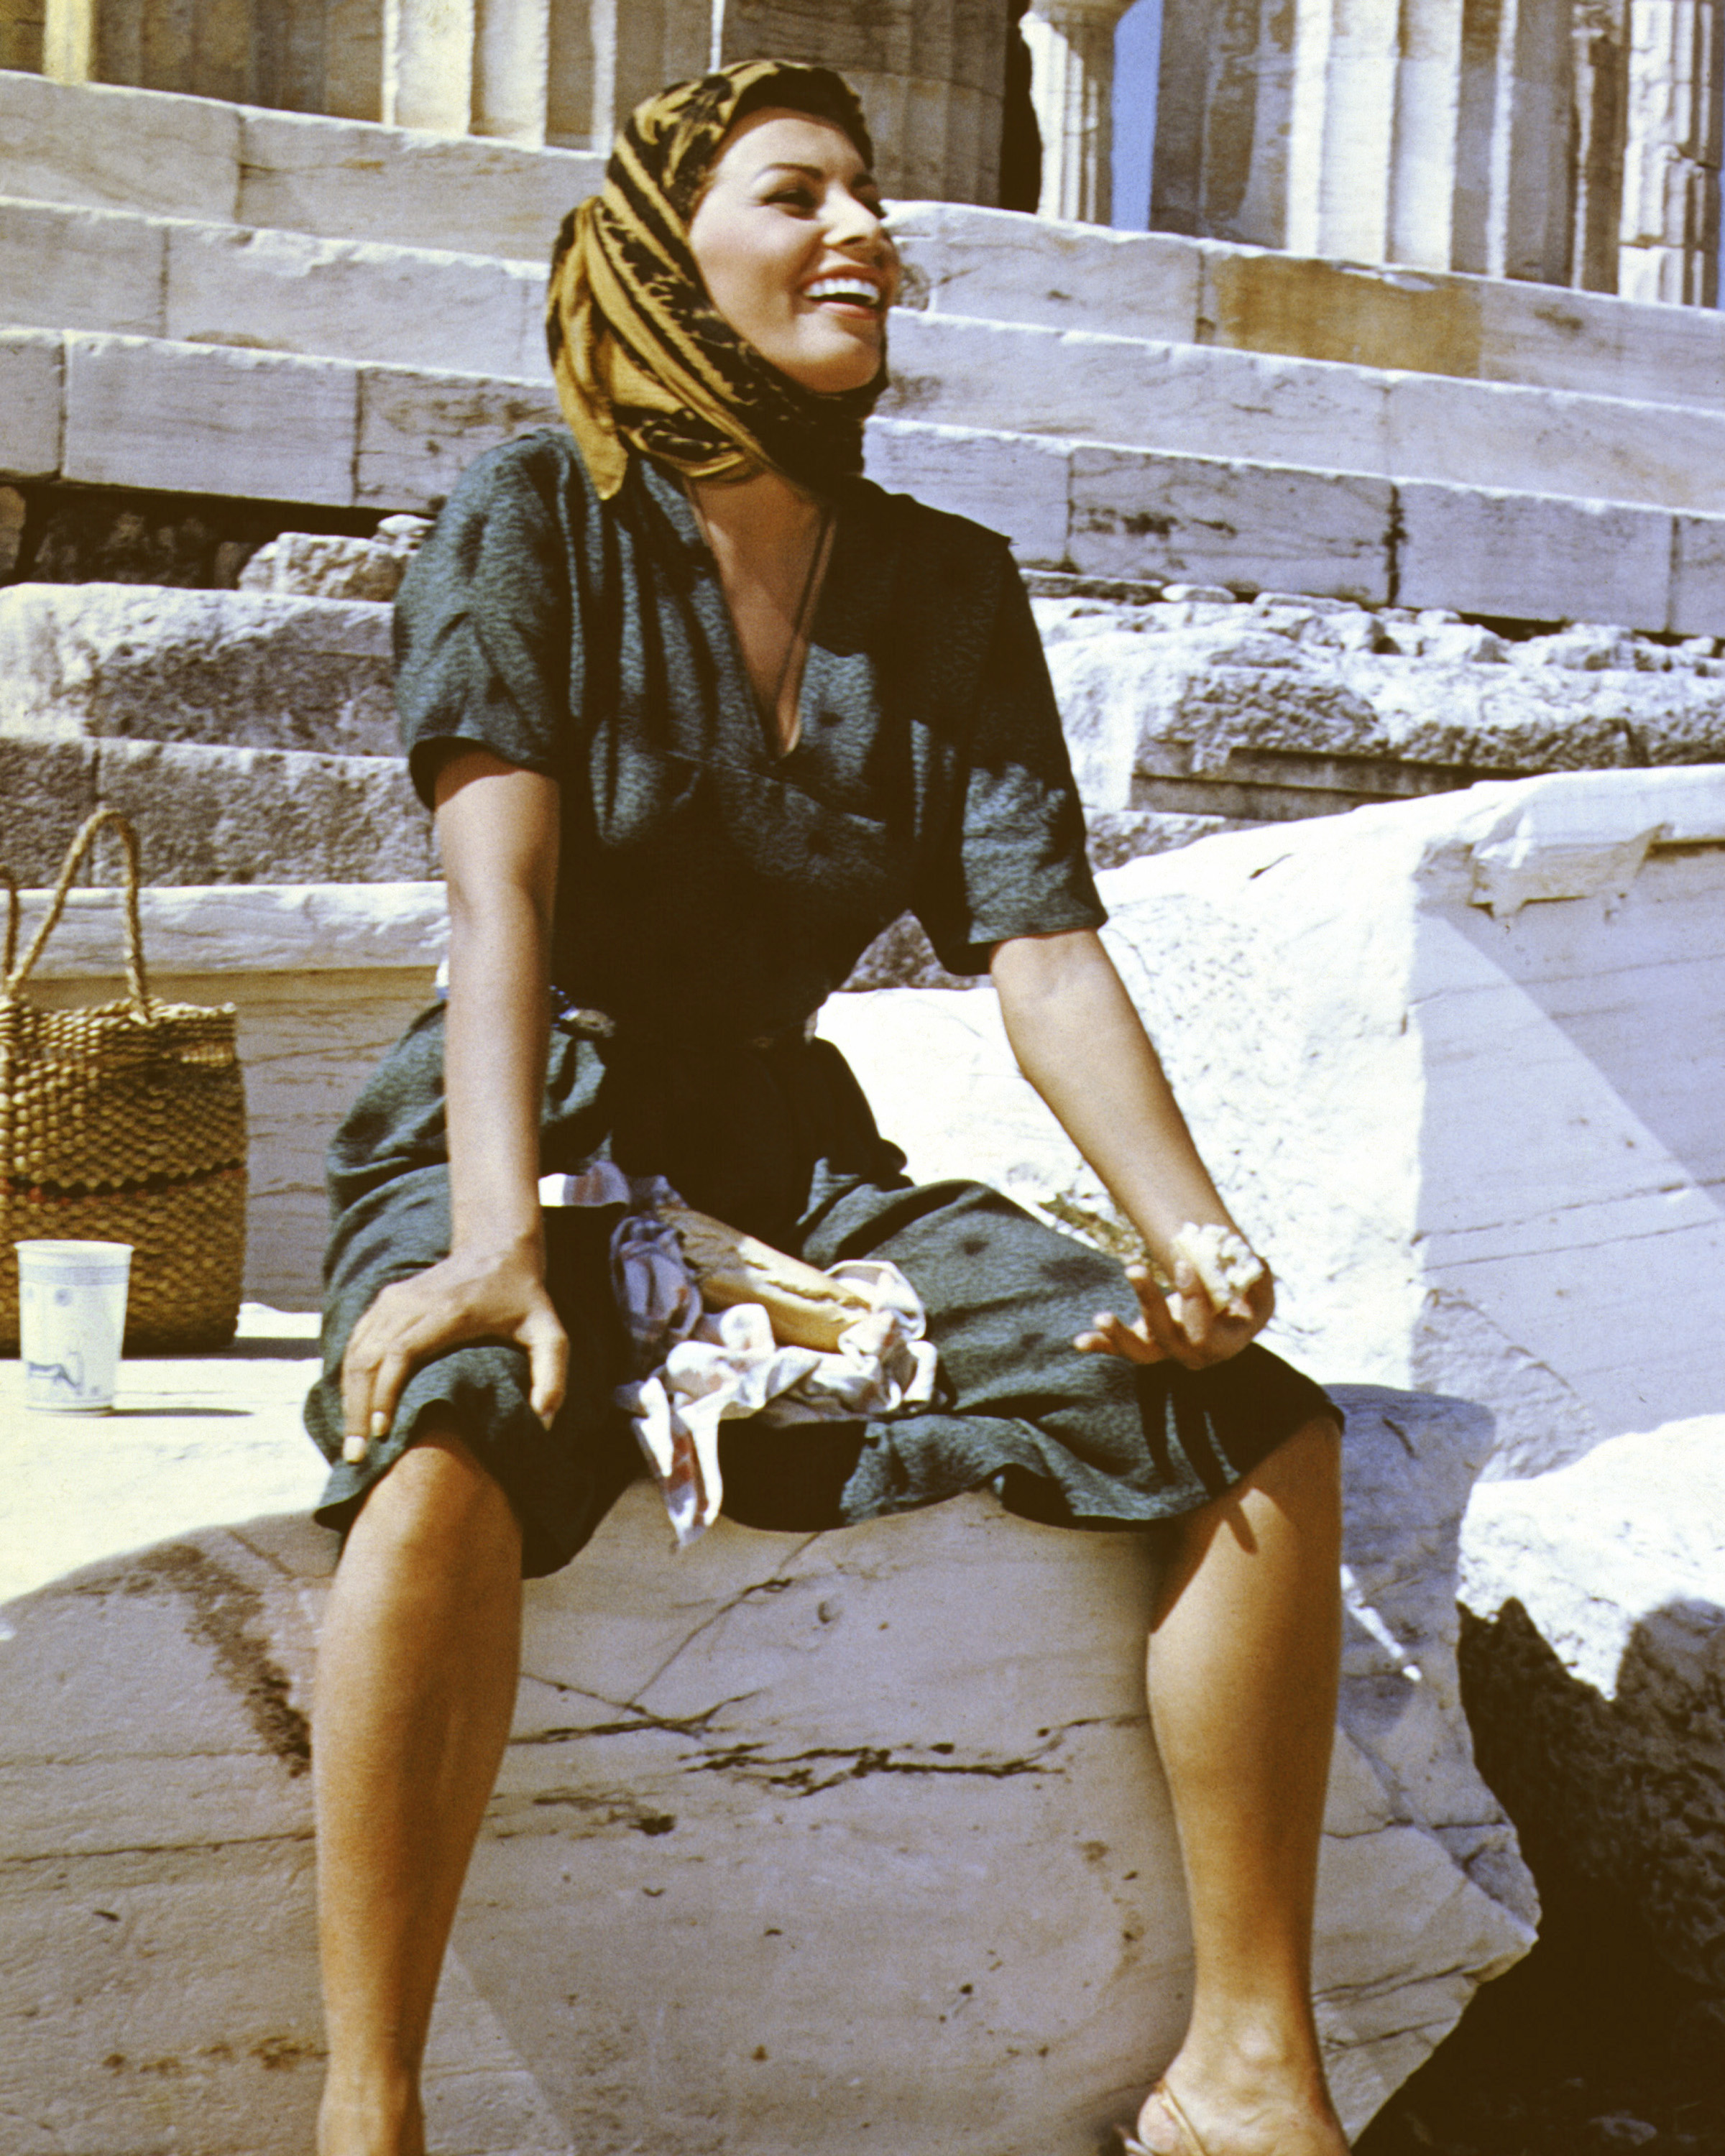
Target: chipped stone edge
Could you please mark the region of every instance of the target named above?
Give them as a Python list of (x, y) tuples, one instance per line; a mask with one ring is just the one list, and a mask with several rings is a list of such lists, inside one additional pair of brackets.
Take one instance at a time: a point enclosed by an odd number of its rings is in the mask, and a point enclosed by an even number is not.
[[(152, 975), (434, 968), (444, 957), (449, 936), (444, 885), (429, 881), (373, 884), (182, 886), (146, 890), (141, 896), (145, 962)], [(121, 971), (122, 933), (117, 891), (97, 888), (74, 891), (31, 978), (64, 979), (109, 977)], [(23, 892), (22, 950), (46, 908), (49, 894), (39, 890)]]

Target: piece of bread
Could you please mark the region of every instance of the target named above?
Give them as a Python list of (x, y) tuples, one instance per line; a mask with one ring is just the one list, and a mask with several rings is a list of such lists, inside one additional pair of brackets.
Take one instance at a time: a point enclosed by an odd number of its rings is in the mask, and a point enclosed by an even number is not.
[(1246, 1317), (1250, 1315), (1248, 1295), (1265, 1277), (1268, 1268), (1239, 1235), (1220, 1224), (1187, 1223), (1173, 1240), (1173, 1254), (1189, 1261), (1215, 1310)]
[(660, 1217), (676, 1229), (685, 1257), (707, 1303), (718, 1309), (750, 1301), (766, 1307), (777, 1341), (831, 1352), (849, 1327), (869, 1313), (871, 1306), (861, 1291), (834, 1281), (815, 1268), (694, 1209), (666, 1203), (659, 1208)]

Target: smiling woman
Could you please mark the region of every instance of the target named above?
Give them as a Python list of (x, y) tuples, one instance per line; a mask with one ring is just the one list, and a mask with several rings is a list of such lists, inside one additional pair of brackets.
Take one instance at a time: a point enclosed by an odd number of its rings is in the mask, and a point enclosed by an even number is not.
[[(397, 689), (413, 781), (435, 810), (450, 900), (449, 985), (367, 1086), (333, 1144), (325, 1370), (306, 1415), (333, 1468), (320, 1517), (347, 1536), (321, 1651), (314, 1748), (330, 2056), (321, 2156), (420, 2156), (418, 2070), (445, 1940), (510, 1723), (521, 1630), (520, 1579), (571, 1561), (638, 1463), (617, 1388), (644, 1376), (611, 1286), (615, 1208), (539, 1209), (539, 1176), (582, 1177), (597, 1163), (671, 1183), (690, 1208), (818, 1268), (856, 1260), (899, 1266), (925, 1306), (940, 1383), (879, 1413), (851, 1394), (845, 1421), (723, 1425), (724, 1510), (763, 1528), (834, 1528), (988, 1487), (1013, 1511), (1058, 1526), (1165, 1531), (1150, 1697), (1188, 1871), (1198, 1976), (1185, 2044), (1135, 2117), (1132, 2148), (1204, 2156), (1340, 2156), (1307, 1993), (1312, 1904), (1336, 1682), (1338, 1518), (1336, 1416), (1322, 1391), (1257, 1344), (1274, 1291), (1210, 1179), (1106, 951), (1071, 770), (1029, 603), (1004, 540), (864, 480), (863, 425), (885, 382), (886, 318), (898, 282), (860, 108), (834, 75), (768, 60), (672, 87), (631, 116), (598, 196), (566, 220), (552, 267), (547, 332), (567, 429), (512, 442), (468, 471), (402, 588)], [(1138, 1229), (1153, 1265), (1122, 1270), (973, 1182), (916, 1187), (812, 1015), (877, 932), (911, 908), (952, 971), (992, 973), (1019, 1063)]]

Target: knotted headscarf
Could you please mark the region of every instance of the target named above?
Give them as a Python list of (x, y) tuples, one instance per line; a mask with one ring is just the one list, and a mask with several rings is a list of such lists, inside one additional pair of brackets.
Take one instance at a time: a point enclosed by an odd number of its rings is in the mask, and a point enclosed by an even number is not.
[(737, 122), (765, 106), (783, 106), (834, 121), (871, 163), (872, 145), (855, 94), (832, 71), (773, 59), (739, 63), (667, 90), (639, 105), (617, 137), (602, 192), (581, 203), (564, 218), (553, 254), (547, 311), (547, 342), (562, 407), (599, 496), (609, 499), (622, 485), (633, 449), (694, 479), (723, 479), (769, 469), (817, 491), (862, 468), (862, 425), (886, 385), (885, 363), (865, 387), (834, 393), (812, 392), (779, 371), (723, 320), (711, 302), (688, 243), (688, 226), (724, 136)]

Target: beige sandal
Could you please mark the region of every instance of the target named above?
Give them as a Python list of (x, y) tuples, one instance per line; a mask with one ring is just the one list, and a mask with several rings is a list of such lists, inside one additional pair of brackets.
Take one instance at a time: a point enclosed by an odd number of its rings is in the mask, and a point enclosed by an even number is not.
[[(1159, 2102), (1180, 2136), (1182, 2156), (1209, 2156), (1203, 2142), (1165, 2080), (1158, 2080), (1150, 2092), (1150, 2100)], [(1122, 2143), (1122, 2156), (1159, 2156), (1136, 2138), (1135, 2133), (1123, 2127), (1117, 2129)]]

